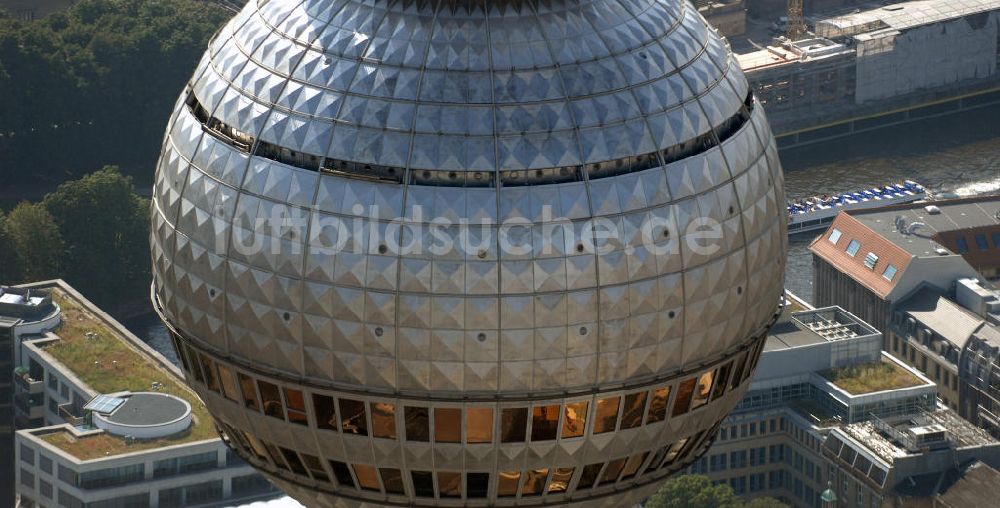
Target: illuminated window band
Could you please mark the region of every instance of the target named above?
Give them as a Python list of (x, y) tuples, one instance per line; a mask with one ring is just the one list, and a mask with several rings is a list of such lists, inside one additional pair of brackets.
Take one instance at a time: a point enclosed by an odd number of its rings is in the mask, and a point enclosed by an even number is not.
[[(308, 388), (222, 360), (172, 328), (171, 336), (189, 382), (230, 402), (235, 410), (290, 425), (311, 428), (321, 437), (326, 432), (360, 439), (426, 446), (488, 447), (585, 439), (604, 434), (661, 424), (696, 411), (743, 385), (754, 369), (767, 335), (760, 334), (726, 354), (724, 360), (697, 370), (674, 375), (670, 380), (585, 394), (525, 399), (498, 398), (492, 402), (467, 402), (392, 395), (386, 396)], [(571, 495), (575, 498), (603, 486), (627, 484), (631, 487), (656, 481), (667, 473), (685, 467), (715, 432), (703, 431), (654, 448), (600, 462), (531, 469), (453, 470), (428, 468), (426, 464), (409, 464), (405, 467), (389, 467), (329, 457), (276, 445), (219, 418), (220, 429), (230, 446), (254, 464), (276, 472), (286, 481), (314, 485), (364, 500), (373, 495), (437, 499), (498, 500), (539, 498), (539, 503), (550, 496)]]

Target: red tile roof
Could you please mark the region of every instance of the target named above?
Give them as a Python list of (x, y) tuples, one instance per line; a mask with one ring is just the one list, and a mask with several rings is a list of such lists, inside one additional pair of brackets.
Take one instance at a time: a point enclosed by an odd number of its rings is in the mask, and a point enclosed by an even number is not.
[[(901, 280), (902, 276), (912, 259), (912, 255), (847, 213), (840, 212), (828, 230), (810, 244), (810, 249), (813, 253), (870, 290), (883, 299), (891, 292), (897, 282)], [(865, 266), (865, 259), (870, 251), (879, 257), (876, 264), (872, 270)], [(845, 251), (852, 240), (859, 240), (860, 246), (855, 256), (851, 256)], [(898, 269), (891, 282), (883, 276), (884, 269), (891, 264)], [(835, 245), (829, 239), (833, 228), (839, 230), (842, 234)]]

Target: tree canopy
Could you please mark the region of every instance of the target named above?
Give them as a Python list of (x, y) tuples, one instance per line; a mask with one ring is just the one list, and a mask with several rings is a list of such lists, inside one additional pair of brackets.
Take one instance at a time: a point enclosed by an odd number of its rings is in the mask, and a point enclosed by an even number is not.
[(12, 235), (10, 233), (6, 215), (0, 209), (0, 284), (21, 280), (21, 275), (20, 264)]
[(114, 303), (122, 295), (144, 295), (150, 281), (149, 228), (149, 200), (139, 197), (130, 178), (124, 176), (114, 167), (106, 167), (77, 181), (65, 182), (54, 192), (46, 196), (42, 202), (58, 226), (65, 244), (62, 274), (68, 282), (86, 287), (88, 296), (96, 302), (106, 304)]
[(114, 167), (106, 167), (81, 179), (64, 183), (38, 203), (21, 202), (6, 218), (0, 213), (0, 245), (8, 245), (14, 257), (9, 257), (0, 249), (0, 283), (7, 284), (56, 278), (63, 278), (86, 294), (96, 303), (110, 309), (145, 301), (150, 280), (149, 229), (149, 200), (137, 195), (131, 178), (124, 176)]
[(21, 183), (57, 182), (107, 164), (127, 165), (133, 175), (142, 175), (143, 181), (151, 181), (160, 143), (172, 106), (205, 49), (208, 39), (229, 16), (229, 12), (212, 3), (192, 0), (81, 0), (68, 10), (31, 22), (0, 16), (0, 97), (4, 97), (4, 108), (0, 118), (0, 186)]
[(745, 501), (736, 496), (732, 488), (726, 484), (713, 484), (708, 477), (701, 475), (680, 475), (667, 480), (664, 484), (645, 504), (645, 508), (778, 508), (787, 507), (782, 503), (771, 498), (757, 498), (749, 501)]
[(6, 218), (5, 228), (8, 232), (17, 258), (17, 264), (20, 269), (18, 274), (26, 280), (45, 280), (58, 277), (63, 244), (59, 229), (52, 217), (42, 204), (23, 202), (16, 206)]

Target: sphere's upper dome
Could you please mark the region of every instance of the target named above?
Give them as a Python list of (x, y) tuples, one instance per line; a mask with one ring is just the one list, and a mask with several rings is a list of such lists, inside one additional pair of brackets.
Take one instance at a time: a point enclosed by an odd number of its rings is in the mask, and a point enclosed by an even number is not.
[(260, 140), (290, 150), (365, 165), (445, 171), (483, 171), (557, 168), (645, 155), (698, 137), (737, 113), (747, 95), (747, 83), (721, 39), (709, 31), (695, 10), (678, 1), (637, 0), (537, 2), (515, 1), (435, 1), (422, 2), (269, 2), (256, 9), (243, 10), (215, 39), (193, 82), (194, 95), (204, 109), (223, 123)]
[(174, 335), (187, 376), (239, 453), (304, 502), (320, 506), (547, 505), (620, 507), (643, 499), (667, 475), (696, 459), (746, 389), (781, 295), (786, 234), (781, 167), (766, 119), (728, 47), (686, 0), (253, 0), (215, 36), (171, 118), (155, 180), (152, 220), (154, 300)]
[[(373, 2), (272, 0), (251, 3), (216, 34), (173, 118), (157, 180), (154, 240), (158, 285), (169, 316), (197, 337), (235, 356), (298, 375), (385, 389), (427, 391), (558, 389), (664, 373), (728, 348), (768, 319), (781, 287), (783, 232), (781, 173), (766, 123), (725, 43), (687, 2), (658, 0)], [(512, 234), (534, 249), (528, 254), (511, 254), (494, 242), (474, 252), (400, 254), (375, 236), (398, 234), (385, 222), (397, 216), (426, 224), (439, 218), (528, 222)], [(582, 251), (557, 229), (555, 238), (538, 239), (545, 220), (569, 218), (581, 238), (581, 220), (603, 217), (620, 226), (605, 255)], [(700, 255), (681, 248), (692, 220), (710, 218), (723, 225), (717, 252)], [(637, 243), (642, 224), (652, 218), (669, 224), (662, 240), (676, 243), (673, 255), (655, 255)], [(269, 229), (262, 219), (278, 214), (294, 226)], [(310, 227), (326, 219), (353, 221), (351, 228)], [(559, 360), (554, 372), (536, 362)], [(448, 371), (430, 360), (448, 360)]]

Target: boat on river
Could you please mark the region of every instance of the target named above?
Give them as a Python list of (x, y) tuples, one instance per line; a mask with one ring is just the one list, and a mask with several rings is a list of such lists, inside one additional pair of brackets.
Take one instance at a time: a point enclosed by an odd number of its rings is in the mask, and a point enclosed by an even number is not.
[(789, 215), (788, 232), (790, 234), (826, 228), (841, 210), (871, 208), (913, 202), (925, 199), (929, 196), (924, 186), (911, 180), (901, 182), (859, 191), (832, 195), (815, 196), (787, 203), (787, 210)]

